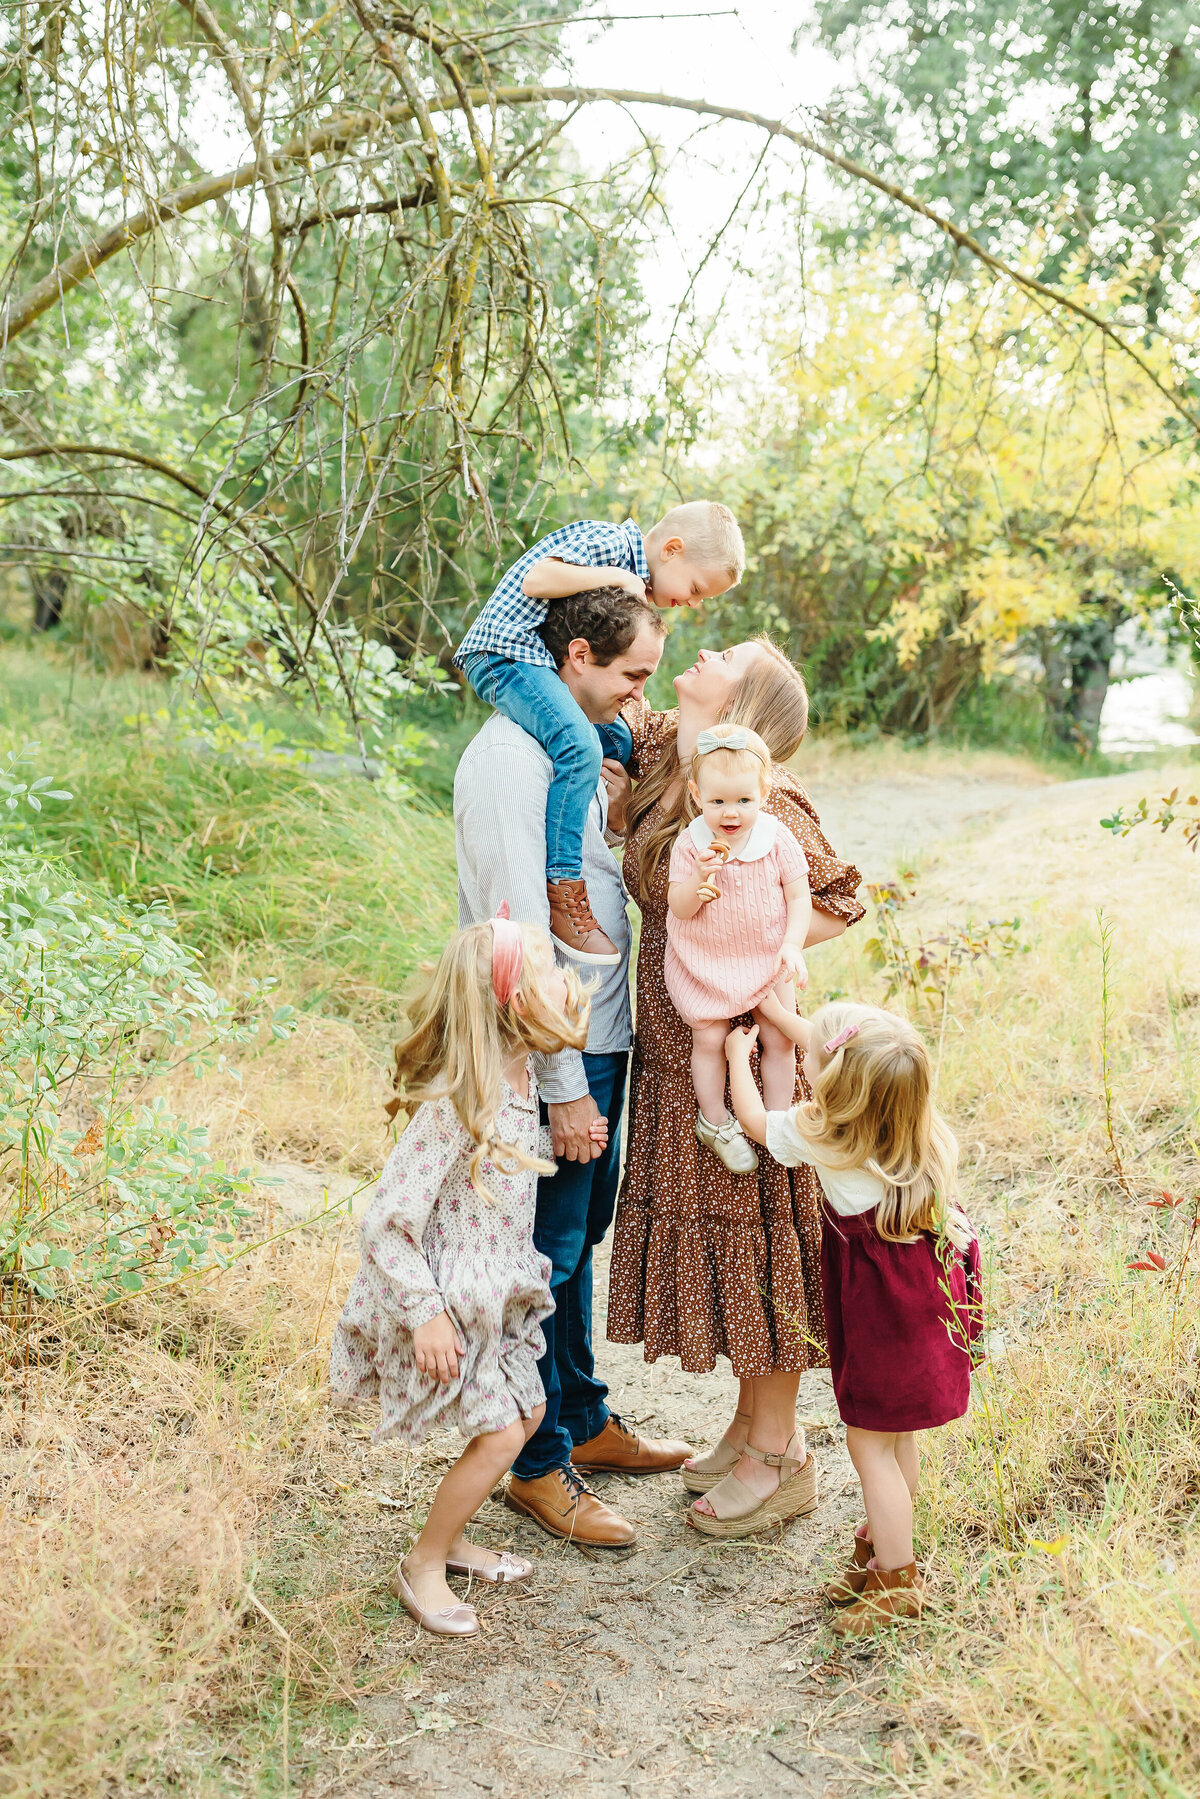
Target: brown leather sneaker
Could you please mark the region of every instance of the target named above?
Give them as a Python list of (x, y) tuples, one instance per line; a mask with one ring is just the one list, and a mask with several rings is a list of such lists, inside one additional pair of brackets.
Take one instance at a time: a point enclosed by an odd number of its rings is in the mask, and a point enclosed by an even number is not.
[(590, 1546), (621, 1547), (634, 1542), (636, 1533), (634, 1527), (593, 1493), (576, 1470), (564, 1466), (530, 1481), (511, 1476), (505, 1496), (505, 1503), (513, 1510), (531, 1518), (551, 1535)]
[(679, 1441), (644, 1439), (628, 1428), (616, 1413), (610, 1413), (602, 1430), (586, 1443), (574, 1447), (571, 1456), (572, 1466), (590, 1471), (611, 1471), (632, 1474), (647, 1474), (677, 1469), (693, 1451), (690, 1445)]
[(832, 1631), (843, 1637), (859, 1638), (904, 1621), (919, 1619), (926, 1604), (924, 1581), (915, 1561), (896, 1570), (868, 1569), (861, 1596), (831, 1620)]
[(591, 910), (585, 881), (579, 880), (546, 881), (550, 907), (550, 932), (555, 941), (572, 960), (591, 965), (616, 965), (620, 960), (619, 950), (601, 929)]

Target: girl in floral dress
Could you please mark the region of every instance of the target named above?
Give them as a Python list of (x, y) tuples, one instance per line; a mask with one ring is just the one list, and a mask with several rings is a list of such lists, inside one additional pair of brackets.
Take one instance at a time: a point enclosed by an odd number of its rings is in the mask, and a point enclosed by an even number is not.
[(447, 1586), (448, 1573), (504, 1584), (529, 1577), (533, 1565), (517, 1556), (492, 1552), (465, 1540), (463, 1530), (542, 1419), (545, 1396), (537, 1366), (546, 1346), (539, 1322), (553, 1311), (548, 1264), (531, 1241), (537, 1175), (553, 1172), (529, 1057), (585, 1044), (589, 1001), (575, 974), (558, 969), (544, 932), (500, 918), (461, 931), (451, 942), (409, 1014), (414, 1028), (395, 1050), (396, 1088), (411, 1118), (387, 1163), (361, 1230), (362, 1263), (333, 1336), (331, 1389), (341, 1400), (379, 1398), (382, 1419), (374, 1437), (417, 1444), (435, 1427), (457, 1426), (469, 1444), (438, 1487), (421, 1534), (396, 1570), (393, 1589), (411, 1617), (433, 1634), (467, 1636), (478, 1632), (477, 1613)]

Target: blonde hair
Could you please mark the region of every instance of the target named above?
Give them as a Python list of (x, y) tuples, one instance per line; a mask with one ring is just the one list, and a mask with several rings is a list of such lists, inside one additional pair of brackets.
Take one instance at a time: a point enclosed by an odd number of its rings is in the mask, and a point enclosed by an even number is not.
[(733, 586), (739, 582), (745, 569), (745, 550), (743, 537), (733, 512), (724, 504), (712, 501), (695, 501), (674, 506), (659, 520), (652, 532), (680, 538), (689, 561), (702, 568), (725, 572)]
[[(771, 780), (771, 756), (766, 744), (756, 732), (742, 728), (745, 744), (739, 748), (724, 745), (701, 752), (698, 746), (693, 753), (689, 767), (690, 780), (699, 788), (699, 777), (703, 769), (710, 768), (726, 777), (738, 774), (755, 775), (759, 792), (765, 792)], [(728, 737), (740, 728), (727, 723), (718, 724), (713, 734), (718, 737)]]
[(568, 987), (566, 1007), (561, 1011), (546, 992), (547, 977), (554, 965), (549, 937), (535, 926), (520, 925), (525, 951), (520, 979), (510, 1001), (502, 1008), (495, 997), (492, 978), (493, 931), (489, 922), (458, 931), (434, 966), (428, 969), (405, 1009), (412, 1028), (394, 1050), (394, 1083), (397, 1096), (386, 1108), (391, 1118), (402, 1105), (409, 1113), (422, 1103), (448, 1097), (474, 1146), (470, 1164), (471, 1182), (486, 1199), (493, 1198), (479, 1175), (485, 1159), (508, 1175), (523, 1168), (553, 1174), (554, 1166), (494, 1137), (501, 1102), (502, 1066), (520, 1052), (550, 1054), (566, 1048), (582, 1049), (586, 1042), (590, 997), (573, 971), (562, 971)]
[[(802, 1134), (815, 1145), (832, 1168), (865, 1169), (883, 1182), (887, 1192), (875, 1212), (875, 1229), (884, 1240), (903, 1241), (920, 1232), (943, 1230), (956, 1183), (958, 1148), (954, 1136), (932, 1102), (932, 1067), (924, 1040), (906, 1019), (882, 1009), (846, 1002), (832, 1002), (820, 1008), (810, 1021), (818, 1071), (812, 1086), (812, 1098), (795, 1109)], [(852, 1025), (856, 1033), (830, 1055), (823, 1047)]]
[[(751, 640), (760, 651), (739, 681), (721, 714), (721, 722), (744, 726), (758, 735), (773, 762), (784, 762), (794, 755), (803, 739), (808, 724), (808, 697), (802, 675), (769, 637), (761, 635)], [(644, 907), (659, 867), (683, 825), (693, 815), (686, 782), (679, 781), (679, 791), (639, 848), (636, 900)], [(645, 779), (638, 781), (628, 813), (628, 832), (631, 836), (641, 821), (664, 797), (681, 771), (676, 744), (672, 742)]]

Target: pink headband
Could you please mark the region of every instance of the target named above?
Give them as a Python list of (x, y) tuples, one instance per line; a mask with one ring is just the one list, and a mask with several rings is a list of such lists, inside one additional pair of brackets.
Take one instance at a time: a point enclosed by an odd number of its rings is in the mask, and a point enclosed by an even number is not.
[(823, 1045), (824, 1052), (828, 1055), (832, 1055), (850, 1040), (859, 1034), (859, 1026), (852, 1023)]
[(496, 915), (491, 921), (493, 933), (492, 964), (492, 979), (495, 996), (499, 1006), (506, 1007), (519, 986), (524, 964), (524, 939), (519, 925), (510, 922), (508, 901), (504, 901), (500, 906)]

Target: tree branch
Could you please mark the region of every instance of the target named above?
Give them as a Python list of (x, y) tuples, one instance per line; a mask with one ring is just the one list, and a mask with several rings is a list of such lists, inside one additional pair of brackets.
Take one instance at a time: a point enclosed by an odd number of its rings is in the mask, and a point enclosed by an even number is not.
[[(931, 223), (961, 250), (1007, 280), (1095, 327), (1135, 364), (1166, 401), (1200, 435), (1200, 420), (1180, 395), (1165, 384), (1142, 355), (1119, 334), (1121, 326), (989, 252), (976, 238), (915, 195), (869, 168), (781, 121), (742, 109), (645, 91), (610, 88), (520, 86), (467, 90), (473, 106), (516, 106), (552, 102), (583, 104), (604, 102), (662, 107), (745, 124), (792, 143), (885, 195), (898, 205)], [(260, 172), (258, 159), (225, 175), (209, 177), (170, 193), (77, 251), (5, 309), (0, 330), (0, 350), (66, 294), (92, 276), (103, 262), (186, 212), (254, 182)], [(273, 162), (305, 162), (314, 155), (341, 148), (384, 123), (399, 123), (413, 117), (413, 107), (406, 101), (334, 120), (323, 130), (272, 151)], [(431, 97), (420, 102), (426, 113), (462, 110), (458, 94)]]

